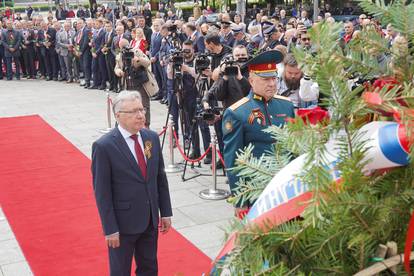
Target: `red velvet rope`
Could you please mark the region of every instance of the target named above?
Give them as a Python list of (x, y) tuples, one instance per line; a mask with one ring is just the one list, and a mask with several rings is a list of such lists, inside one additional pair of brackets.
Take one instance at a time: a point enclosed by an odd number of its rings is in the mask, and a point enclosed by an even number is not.
[(167, 128), (165, 127), (163, 127), (163, 130), (157, 135), (159, 136), (163, 135), (166, 131)]
[(225, 163), (221, 153), (218, 149), (217, 152), (219, 158), (222, 163), (224, 168), (225, 168)]
[(183, 150), (180, 146), (179, 144), (177, 135), (175, 131), (173, 132), (176, 143), (176, 145), (180, 153), (184, 159), (184, 160), (188, 162), (195, 163), (200, 161), (205, 158), (208, 153), (209, 153), (211, 149), (211, 145), (210, 144), (209, 148), (204, 152), (205, 153), (198, 158), (196, 159), (191, 159), (185, 155), (184, 151)]

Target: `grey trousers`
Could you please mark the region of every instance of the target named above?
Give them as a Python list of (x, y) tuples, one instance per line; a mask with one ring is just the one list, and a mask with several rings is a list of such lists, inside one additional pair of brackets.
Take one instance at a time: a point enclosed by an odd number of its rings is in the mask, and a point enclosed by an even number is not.
[(72, 79), (74, 78), (73, 69), (73, 56), (72, 54), (68, 54), (68, 55), (63, 57), (64, 62), (66, 67), (66, 75), (68, 80)]
[(148, 95), (144, 89), (140, 84), (138, 87), (138, 91), (141, 95), (143, 107), (146, 109), (145, 118), (146, 116), (146, 122), (145, 124), (148, 128), (150, 124), (150, 99)]

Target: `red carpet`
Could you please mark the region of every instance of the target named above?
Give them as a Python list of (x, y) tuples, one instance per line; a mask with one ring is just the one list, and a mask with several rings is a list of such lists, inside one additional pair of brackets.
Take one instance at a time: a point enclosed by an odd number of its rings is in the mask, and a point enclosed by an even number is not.
[[(108, 275), (107, 251), (93, 195), (89, 159), (38, 116), (26, 116), (24, 117), (4, 118), (0, 119), (0, 203), (35, 276), (46, 276), (69, 275), (73, 276)], [(172, 230), (166, 235), (160, 235), (159, 256), (160, 276), (169, 275), (200, 275), (209, 268), (211, 260), (176, 231)]]

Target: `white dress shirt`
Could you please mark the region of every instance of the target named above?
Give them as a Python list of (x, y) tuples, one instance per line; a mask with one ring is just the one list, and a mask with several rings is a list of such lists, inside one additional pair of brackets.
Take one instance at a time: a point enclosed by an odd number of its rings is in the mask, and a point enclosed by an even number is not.
[[(134, 140), (129, 136), (134, 135), (132, 134), (128, 131), (123, 128), (122, 128), (120, 124), (118, 124), (118, 129), (125, 140), (130, 150), (138, 164), (138, 161), (135, 150), (135, 144)], [(137, 133), (137, 138), (142, 150), (143, 153), (144, 151), (144, 145), (140, 132)], [(147, 163), (147, 160), (145, 154), (144, 155), (145, 160)]]

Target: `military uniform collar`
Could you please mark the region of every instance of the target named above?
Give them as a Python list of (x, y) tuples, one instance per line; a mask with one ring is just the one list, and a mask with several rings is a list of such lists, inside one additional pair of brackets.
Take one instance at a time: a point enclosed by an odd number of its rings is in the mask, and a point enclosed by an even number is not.
[(264, 97), (254, 93), (255, 92), (251, 92), (252, 96), (250, 97), (254, 100), (267, 103), (271, 101), (273, 99), (266, 100)]
[(254, 93), (253, 94), (253, 99), (256, 100), (260, 101), (264, 101), (264, 98), (261, 96)]

